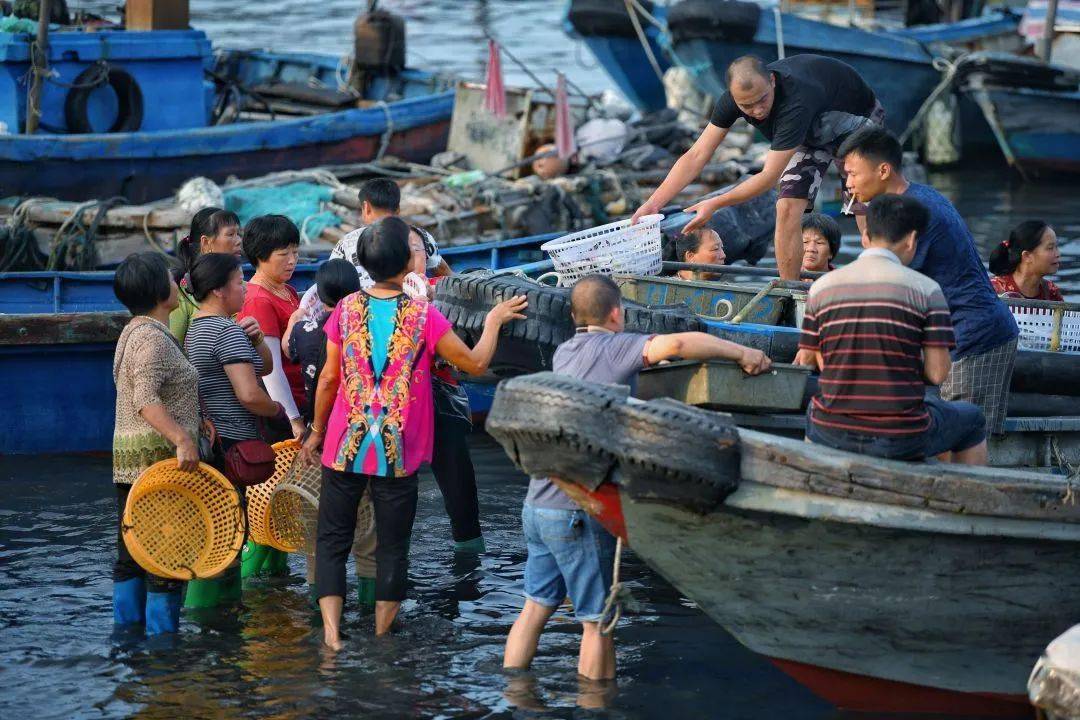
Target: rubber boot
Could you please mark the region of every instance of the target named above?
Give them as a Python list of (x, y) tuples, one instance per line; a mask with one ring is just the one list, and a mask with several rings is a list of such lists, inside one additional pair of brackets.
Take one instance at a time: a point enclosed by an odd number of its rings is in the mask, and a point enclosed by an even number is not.
[(213, 608), (237, 603), (241, 597), (242, 591), (240, 565), (235, 565), (226, 569), (222, 575), (217, 578), (192, 580), (187, 583), (184, 607), (190, 609)]
[(361, 576), (357, 578), (358, 584), (357, 590), (358, 596), (359, 609), (365, 612), (373, 610), (375, 606), (375, 579)]
[(486, 551), (486, 545), (482, 536), (464, 541), (455, 541), (454, 546), (455, 553), (470, 554), (484, 554)]
[(280, 576), (289, 574), (287, 554), (268, 546), (260, 545), (249, 540), (243, 548), (241, 564), (241, 576), (245, 579), (256, 576)]
[(178, 590), (171, 592), (161, 593), (147, 592), (146, 597), (146, 632), (148, 636), (170, 633), (177, 633), (179, 629), (179, 619), (182, 600), (182, 591)]
[(119, 625), (140, 624), (145, 622), (146, 595), (145, 580), (140, 577), (122, 581), (114, 581), (113, 593), (114, 623)]

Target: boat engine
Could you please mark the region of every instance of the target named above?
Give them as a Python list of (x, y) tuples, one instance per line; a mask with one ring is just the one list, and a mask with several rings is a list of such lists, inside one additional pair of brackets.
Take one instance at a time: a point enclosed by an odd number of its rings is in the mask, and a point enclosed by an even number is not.
[(395, 74), (404, 69), (406, 61), (406, 42), (405, 23), (403, 18), (388, 11), (375, 9), (377, 3), (372, 2), (367, 11), (360, 14), (354, 24), (354, 56), (352, 78), (353, 87), (362, 93), (366, 91), (374, 76)]

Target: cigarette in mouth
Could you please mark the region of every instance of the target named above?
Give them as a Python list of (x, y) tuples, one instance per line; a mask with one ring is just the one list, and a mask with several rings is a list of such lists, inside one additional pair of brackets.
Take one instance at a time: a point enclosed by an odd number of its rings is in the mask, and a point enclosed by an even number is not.
[(855, 197), (852, 193), (849, 197), (848, 203), (842, 208), (842, 213), (846, 215), (851, 215), (851, 209), (855, 201)]

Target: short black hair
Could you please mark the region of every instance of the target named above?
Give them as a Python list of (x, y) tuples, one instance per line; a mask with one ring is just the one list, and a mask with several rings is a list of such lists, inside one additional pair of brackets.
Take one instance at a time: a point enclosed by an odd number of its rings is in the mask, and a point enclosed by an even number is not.
[(411, 250), (409, 244), (409, 226), (398, 217), (386, 217), (365, 228), (357, 242), (357, 258), (360, 264), (377, 283), (400, 275), (408, 266), (411, 261)]
[(171, 292), (172, 278), (170, 264), (166, 256), (156, 252), (143, 252), (129, 255), (118, 267), (114, 273), (113, 286), (115, 297), (134, 315), (146, 313), (169, 298)]
[(902, 147), (897, 137), (883, 127), (871, 126), (856, 131), (843, 142), (837, 152), (837, 157), (841, 159), (852, 153), (856, 154), (874, 163), (887, 163), (898, 171), (902, 169), (903, 157)]
[(297, 226), (286, 216), (274, 214), (255, 217), (244, 227), (242, 245), (244, 254), (250, 263), (255, 266), (268, 259), (274, 251), (292, 246), (298, 246), (300, 242), (300, 235)]
[(818, 232), (828, 243), (831, 255), (834, 259), (839, 251), (841, 243), (841, 231), (839, 225), (833, 217), (820, 213), (808, 213), (803, 216), (801, 223), (802, 230), (812, 230)]
[(866, 217), (867, 235), (873, 240), (883, 240), (892, 245), (899, 243), (912, 231), (918, 236), (925, 232), (929, 222), (929, 212), (925, 206), (916, 199), (896, 194), (887, 193), (879, 196), (869, 203)]
[(342, 298), (361, 289), (358, 271), (350, 262), (340, 258), (326, 261), (319, 266), (316, 274), (317, 292), (322, 302), (328, 306), (335, 307)]
[(359, 198), (360, 202), (367, 201), (374, 208), (395, 214), (399, 212), (400, 206), (401, 191), (397, 183), (387, 178), (374, 178), (363, 183), (359, 190)]
[(604, 324), (613, 310), (621, 305), (622, 299), (619, 288), (609, 276), (596, 274), (583, 277), (576, 282), (571, 292), (571, 311), (575, 322), (579, 327)]
[(234, 255), (225, 253), (206, 253), (199, 256), (191, 270), (189, 276), (193, 295), (197, 302), (201, 302), (213, 291), (224, 287), (230, 280), (232, 276), (240, 267), (240, 262)]

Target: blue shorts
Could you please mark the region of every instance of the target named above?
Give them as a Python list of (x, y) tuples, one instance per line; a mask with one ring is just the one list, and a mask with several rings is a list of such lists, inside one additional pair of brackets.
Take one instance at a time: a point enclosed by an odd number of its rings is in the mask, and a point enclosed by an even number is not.
[(582, 510), (553, 509), (538, 507), (525, 503), (522, 518), (528, 553), (523, 587), (527, 598), (545, 607), (558, 608), (568, 594), (573, 604), (575, 617), (579, 622), (596, 622), (600, 620), (605, 602), (611, 586), (616, 539)]
[(925, 406), (930, 418), (930, 426), (920, 434), (899, 437), (859, 433), (816, 425), (811, 418), (813, 402), (807, 410), (807, 438), (813, 442), (854, 453), (899, 460), (921, 460), (946, 452), (968, 450), (986, 439), (985, 419), (982, 410), (974, 404), (961, 401), (946, 402), (935, 396), (929, 395), (925, 398)]

